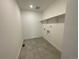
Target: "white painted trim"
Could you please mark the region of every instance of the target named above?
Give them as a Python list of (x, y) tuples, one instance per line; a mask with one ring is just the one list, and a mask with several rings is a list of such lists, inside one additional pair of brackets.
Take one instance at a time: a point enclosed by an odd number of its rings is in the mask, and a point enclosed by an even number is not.
[(23, 42), (23, 41), (22, 39), (22, 43), (21, 43), (18, 55), (18, 58), (16, 59), (19, 59), (19, 57), (21, 50)]

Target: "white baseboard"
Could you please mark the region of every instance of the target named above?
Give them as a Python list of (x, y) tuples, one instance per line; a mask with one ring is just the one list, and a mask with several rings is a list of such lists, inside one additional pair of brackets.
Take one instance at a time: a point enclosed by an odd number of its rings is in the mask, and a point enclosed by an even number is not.
[(32, 38), (26, 38), (23, 40), (34, 39), (43, 38), (41, 37), (34, 37)]
[(23, 42), (23, 38), (22, 41), (22, 43), (21, 43), (18, 55), (18, 58), (16, 59), (19, 59), (19, 57), (21, 50)]

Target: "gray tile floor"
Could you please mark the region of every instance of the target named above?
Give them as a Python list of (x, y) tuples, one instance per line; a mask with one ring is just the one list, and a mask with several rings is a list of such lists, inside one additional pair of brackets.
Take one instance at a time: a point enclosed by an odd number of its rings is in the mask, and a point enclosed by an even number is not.
[(19, 57), (19, 59), (60, 59), (60, 57), (61, 53), (49, 43), (44, 39), (43, 38), (40, 38), (36, 39), (32, 39), (24, 40), (24, 42), (23, 42), (25, 45), (25, 47), (22, 47)]

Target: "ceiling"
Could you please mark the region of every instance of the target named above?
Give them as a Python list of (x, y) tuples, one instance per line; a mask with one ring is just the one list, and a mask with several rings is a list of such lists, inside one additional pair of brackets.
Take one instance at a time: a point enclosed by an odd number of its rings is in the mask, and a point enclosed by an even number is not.
[[(21, 11), (30, 10), (39, 11), (43, 11), (51, 4), (56, 0), (16, 0), (19, 6)], [(30, 8), (29, 5), (33, 5), (33, 8)], [(41, 7), (38, 9), (36, 9), (36, 6)]]

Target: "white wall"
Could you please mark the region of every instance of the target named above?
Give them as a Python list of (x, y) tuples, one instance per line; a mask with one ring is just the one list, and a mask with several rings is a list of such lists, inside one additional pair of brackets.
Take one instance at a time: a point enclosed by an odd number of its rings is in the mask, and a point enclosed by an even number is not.
[(15, 2), (14, 0), (0, 0), (0, 59), (18, 59), (19, 53), (21, 48), (22, 40), (21, 26), (20, 13), (18, 7)]
[(41, 17), (41, 13), (33, 11), (23, 11), (22, 14), (22, 19), (23, 29), (24, 39), (29, 39), (41, 37), (41, 26), (40, 21)]
[[(64, 22), (62, 22), (61, 21), (64, 21), (65, 17), (64, 19), (64, 16), (60, 16), (57, 20), (59, 20), (61, 22), (57, 23), (54, 22), (56, 22), (56, 19), (50, 19), (52, 20), (51, 23), (48, 23), (42, 24), (42, 30), (43, 38), (44, 38), (49, 42), (60, 51), (62, 51), (62, 45), (63, 41), (64, 27)], [(47, 30), (51, 31), (49, 32), (51, 33), (47, 34)], [(49, 21), (50, 21), (50, 20), (49, 19)]]
[(64, 39), (63, 50), (62, 55), (62, 59), (78, 59), (78, 14), (77, 16), (78, 12), (77, 5), (78, 4), (77, 0), (68, 0), (67, 3), (67, 11), (65, 23), (65, 28)]
[(66, 0), (55, 0), (43, 13), (43, 19), (45, 19), (56, 16), (61, 14), (66, 13)]
[[(64, 33), (64, 22), (62, 23), (55, 23), (47, 24), (43, 24), (42, 28), (43, 27), (47, 27), (45, 28), (49, 29), (51, 28), (49, 28), (51, 24), (52, 26), (52, 27), (50, 31), (50, 34), (48, 36), (44, 31), (43, 37), (46, 39), (54, 46), (59, 50), (62, 51), (63, 35)], [(53, 17), (67, 13), (66, 12), (66, 0), (56, 0), (43, 12), (43, 16), (42, 20), (43, 20)], [(64, 17), (59, 16), (58, 20), (59, 19), (60, 20), (64, 20), (66, 18)], [(52, 20), (53, 20), (53, 19), (52, 18)], [(42, 32), (43, 32), (43, 31), (42, 30)]]

